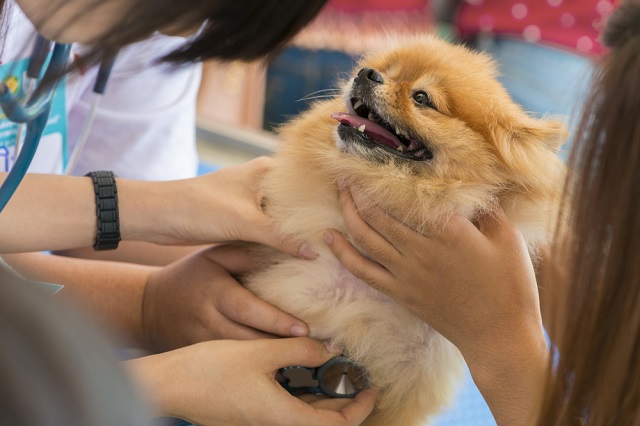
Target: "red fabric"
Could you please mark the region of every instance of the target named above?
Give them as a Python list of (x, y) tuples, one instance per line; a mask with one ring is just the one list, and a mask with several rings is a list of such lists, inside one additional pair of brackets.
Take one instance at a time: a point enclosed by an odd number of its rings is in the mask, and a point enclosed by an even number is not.
[(597, 56), (606, 51), (598, 39), (604, 21), (615, 8), (615, 0), (465, 0), (460, 7), (457, 22), (461, 35), (466, 36), (484, 32), (517, 37), (531, 42), (548, 44), (587, 56)]

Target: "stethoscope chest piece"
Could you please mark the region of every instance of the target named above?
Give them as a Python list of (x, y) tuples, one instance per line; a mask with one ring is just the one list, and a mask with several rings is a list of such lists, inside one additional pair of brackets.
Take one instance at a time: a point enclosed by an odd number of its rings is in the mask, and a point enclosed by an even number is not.
[(312, 368), (296, 366), (281, 368), (278, 373), (278, 381), (291, 393), (295, 395), (309, 393), (319, 395), (325, 395), (334, 398), (353, 398), (362, 390), (368, 388), (368, 380), (364, 370), (345, 357), (336, 357), (317, 368)]

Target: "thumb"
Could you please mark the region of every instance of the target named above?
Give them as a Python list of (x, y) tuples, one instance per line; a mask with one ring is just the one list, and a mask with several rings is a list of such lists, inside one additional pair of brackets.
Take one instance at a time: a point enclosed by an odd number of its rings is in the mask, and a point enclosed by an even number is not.
[(299, 338), (291, 338), (271, 340), (275, 346), (268, 354), (270, 365), (273, 371), (285, 367), (292, 366), (315, 367), (322, 365), (330, 359), (341, 354), (338, 352), (331, 352), (322, 341), (306, 337)]

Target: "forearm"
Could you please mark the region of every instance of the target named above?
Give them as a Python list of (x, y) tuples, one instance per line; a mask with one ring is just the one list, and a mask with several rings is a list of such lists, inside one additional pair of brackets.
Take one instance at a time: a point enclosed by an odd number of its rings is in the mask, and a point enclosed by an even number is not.
[[(97, 232), (94, 189), (91, 180), (87, 178), (28, 174), (18, 188), (0, 215), (0, 253), (12, 253), (30, 251), (50, 250), (93, 245)], [(3, 172), (0, 176), (0, 182), (4, 182), (7, 174)]]
[(495, 353), (488, 352), (476, 357), (466, 357), (474, 381), (491, 410), (498, 426), (528, 426), (536, 424), (536, 417), (541, 406), (549, 366), (548, 349), (543, 335), (536, 335), (529, 338), (524, 336), (522, 342), (512, 349), (504, 346), (494, 347)]
[[(28, 174), (24, 179), (5, 208), (0, 214), (0, 253), (12, 253), (48, 250), (62, 250), (80, 247), (91, 247), (95, 242), (97, 231), (96, 206), (93, 184), (90, 178), (52, 175)], [(178, 182), (148, 182), (117, 179), (121, 236), (123, 240), (134, 240), (154, 242), (173, 242), (173, 221), (178, 220), (181, 213), (177, 199), (184, 189)], [(0, 184), (6, 177), (7, 173), (0, 173)]]
[(99, 260), (117, 261), (156, 266), (163, 266), (210, 246), (197, 245), (191, 246), (163, 246), (151, 243), (140, 241), (122, 241), (116, 250), (96, 251), (89, 247), (60, 251), (56, 253), (63, 256)]
[(75, 259), (37, 253), (2, 255), (3, 259), (26, 278), (36, 281), (42, 281), (65, 285), (64, 289), (56, 296), (73, 299), (75, 303), (92, 312), (99, 321), (143, 345), (142, 333), (141, 312), (144, 289), (150, 274), (155, 268), (151, 267), (111, 262)]
[(178, 416), (180, 411), (174, 408), (174, 400), (179, 399), (179, 395), (183, 393), (184, 389), (180, 389), (175, 386), (175, 377), (171, 378), (171, 374), (175, 371), (171, 365), (172, 360), (176, 356), (177, 350), (142, 357), (126, 361), (124, 365), (134, 379), (142, 394), (146, 396), (147, 401), (158, 415), (169, 416)]

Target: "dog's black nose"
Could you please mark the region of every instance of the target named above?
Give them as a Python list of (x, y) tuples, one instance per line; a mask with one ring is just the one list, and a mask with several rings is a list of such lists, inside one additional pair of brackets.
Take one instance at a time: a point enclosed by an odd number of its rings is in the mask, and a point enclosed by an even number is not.
[(384, 80), (381, 74), (377, 71), (375, 69), (366, 67), (361, 69), (358, 73), (354, 81), (361, 83), (367, 80), (380, 84), (384, 83)]

